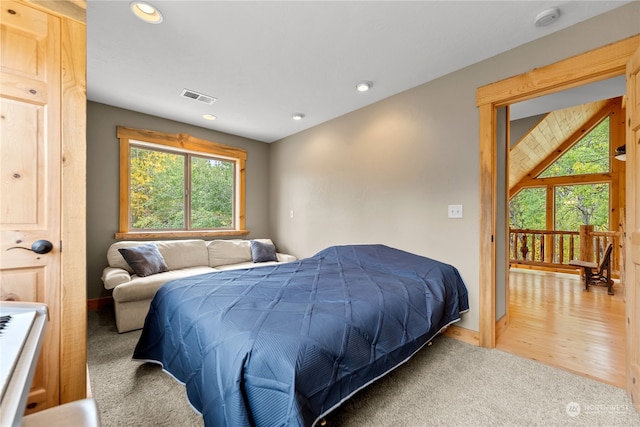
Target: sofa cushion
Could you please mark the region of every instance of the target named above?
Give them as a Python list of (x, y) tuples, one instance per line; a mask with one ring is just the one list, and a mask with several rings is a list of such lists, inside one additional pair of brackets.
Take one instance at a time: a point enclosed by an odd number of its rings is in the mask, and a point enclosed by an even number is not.
[(208, 273), (216, 271), (216, 269), (204, 266), (177, 270), (173, 270), (158, 274), (145, 277), (141, 277), (133, 276), (131, 281), (121, 284), (114, 288), (113, 293), (113, 300), (120, 302), (135, 301), (139, 300), (150, 299), (154, 296), (156, 291), (165, 283), (171, 280), (202, 274)]
[(275, 246), (270, 241), (266, 242), (258, 240), (250, 240), (250, 246), (252, 255), (252, 259), (254, 263), (259, 263), (271, 261), (277, 261), (276, 250)]
[(248, 240), (235, 239), (223, 240), (215, 240), (209, 241), (207, 245), (209, 258), (208, 261), (208, 265), (213, 268), (223, 265), (236, 264), (246, 262), (252, 262), (252, 257), (250, 243)]
[(203, 266), (208, 266), (208, 255), (206, 241), (198, 239), (190, 240), (173, 240), (159, 241), (155, 242), (163, 256), (170, 270), (174, 270), (192, 267)]
[(283, 263), (292, 262), (297, 260), (297, 257), (293, 256), (294, 255), (287, 254), (277, 253), (277, 261)]
[(206, 241), (198, 239), (190, 240), (174, 240), (152, 241), (119, 241), (112, 244), (109, 248), (107, 254), (107, 260), (110, 267), (115, 267), (124, 269), (133, 274), (134, 272), (119, 252), (118, 249), (123, 248), (129, 248), (147, 244), (154, 243), (164, 258), (169, 270), (208, 265), (208, 257)]
[(146, 244), (128, 248), (120, 248), (119, 251), (124, 258), (137, 276), (144, 277), (168, 271), (168, 268), (162, 255), (155, 244)]

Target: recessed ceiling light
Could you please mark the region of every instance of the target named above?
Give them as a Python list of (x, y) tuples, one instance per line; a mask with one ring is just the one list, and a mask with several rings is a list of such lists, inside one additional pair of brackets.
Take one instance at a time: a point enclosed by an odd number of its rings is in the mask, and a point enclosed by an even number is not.
[(373, 82), (369, 81), (365, 81), (361, 82), (356, 85), (356, 89), (360, 92), (365, 92), (371, 89), (373, 85)]
[(144, 21), (148, 23), (157, 24), (161, 23), (163, 20), (163, 16), (159, 10), (155, 7), (147, 2), (139, 1), (135, 1), (130, 3), (131, 9), (135, 16)]
[(547, 26), (553, 23), (559, 19), (560, 15), (560, 10), (557, 8), (551, 8), (543, 11), (538, 14), (534, 19), (534, 26), (539, 27)]
[(217, 117), (215, 115), (209, 114), (204, 114), (203, 117), (204, 119), (209, 120), (216, 120)]
[(305, 114), (301, 113), (296, 113), (292, 114), (292, 119), (297, 121), (302, 120), (305, 116)]

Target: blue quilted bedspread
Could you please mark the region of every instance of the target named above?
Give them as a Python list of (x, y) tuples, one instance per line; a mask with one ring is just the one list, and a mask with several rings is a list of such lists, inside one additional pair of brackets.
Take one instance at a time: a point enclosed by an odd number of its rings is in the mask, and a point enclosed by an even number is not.
[(381, 245), (332, 246), (309, 258), (273, 266), (210, 273), (169, 282), (159, 289), (153, 301), (133, 357), (162, 364), (163, 368), (185, 385), (190, 403), (203, 415), (205, 426), (294, 426), (311, 425), (354, 393), (409, 358), (446, 326), (458, 320), (461, 312), (468, 310), (467, 290), (457, 270), (450, 265)]

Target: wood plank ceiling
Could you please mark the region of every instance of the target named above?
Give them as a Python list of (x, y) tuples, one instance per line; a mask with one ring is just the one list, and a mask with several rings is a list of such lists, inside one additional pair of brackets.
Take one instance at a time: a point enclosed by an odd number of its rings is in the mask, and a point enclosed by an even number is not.
[(519, 141), (511, 148), (509, 160), (509, 188), (512, 188), (524, 178), (539, 164), (560, 147), (563, 143), (588, 122), (608, 103), (607, 99), (554, 111), (549, 113)]

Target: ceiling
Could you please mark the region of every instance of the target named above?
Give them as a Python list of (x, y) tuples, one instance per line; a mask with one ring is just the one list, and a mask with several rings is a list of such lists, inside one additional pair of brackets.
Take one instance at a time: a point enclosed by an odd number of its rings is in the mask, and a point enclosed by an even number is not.
[[(87, 0), (87, 94), (89, 100), (266, 142), (272, 142), (373, 103), (623, 5), (629, 1), (223, 1), (148, 1), (160, 9), (164, 18), (161, 24), (146, 24), (131, 13), (129, 0), (107, 1)], [(533, 26), (534, 17), (542, 11), (556, 6), (562, 12), (557, 22), (545, 27)], [(216, 98), (211, 105), (180, 96), (184, 88)], [(357, 92), (354, 87), (364, 79), (375, 83), (369, 92)], [(305, 119), (292, 120), (292, 113), (304, 113)], [(211, 121), (203, 119), (203, 114), (214, 114), (218, 119)]]
[(533, 116), (580, 105), (622, 96), (626, 93), (626, 79), (624, 75), (611, 78), (559, 92), (510, 105), (510, 119), (515, 120)]

